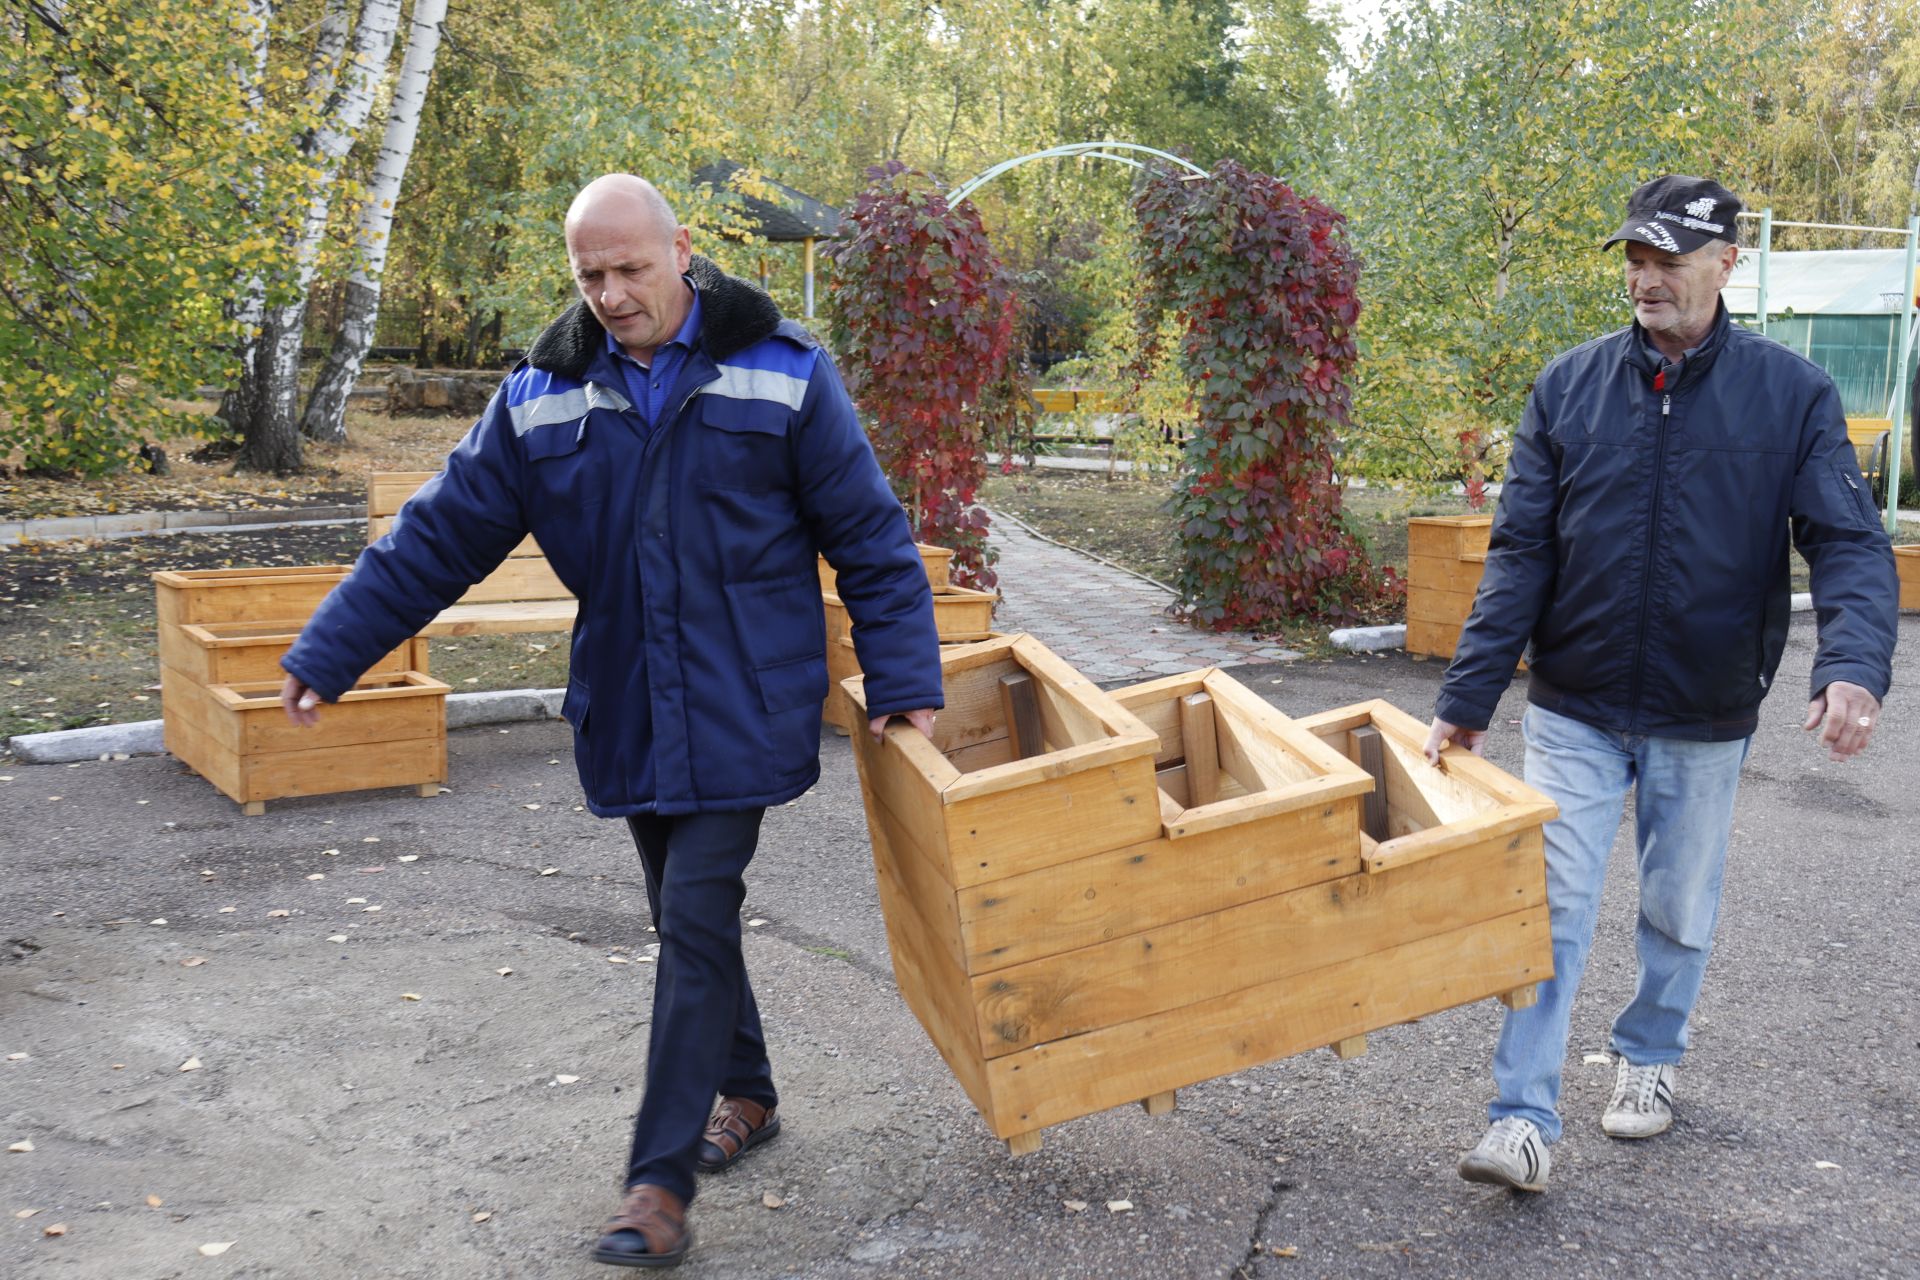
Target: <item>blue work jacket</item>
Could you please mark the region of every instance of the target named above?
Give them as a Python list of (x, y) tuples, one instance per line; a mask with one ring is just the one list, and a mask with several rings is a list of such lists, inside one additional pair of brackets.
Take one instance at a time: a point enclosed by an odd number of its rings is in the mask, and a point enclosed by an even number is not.
[(1637, 323), (1573, 349), (1548, 364), (1535, 383), (1515, 438), (1478, 594), (1437, 700), (1436, 717), (1469, 729), (1484, 729), (1529, 644), (1530, 702), (1604, 729), (1692, 740), (1733, 740), (1751, 735), (1783, 654), (1790, 612), (1789, 538), (1808, 562), (1819, 633), (1810, 693), (1841, 679), (1886, 697), (1896, 632), (1897, 579), (1889, 541), (1860, 478), (1837, 390), (1826, 372), (1790, 349), (1731, 323), (1724, 308), (1697, 352), (1664, 378)]
[(820, 713), (828, 685), (816, 552), (836, 567), (874, 715), (944, 705), (930, 589), (902, 507), (889, 488), (829, 357), (760, 291), (696, 257), (689, 277), (700, 292), (703, 326), (657, 426), (649, 432), (630, 402), (599, 323), (578, 303), (552, 324), (496, 393), (484, 415), (312, 618), (281, 665), (327, 699), (338, 698), (365, 670), (493, 570), (529, 532), (579, 604), (563, 715), (575, 730), (576, 760), (590, 809), (602, 817), (735, 810), (784, 802), (817, 780)]

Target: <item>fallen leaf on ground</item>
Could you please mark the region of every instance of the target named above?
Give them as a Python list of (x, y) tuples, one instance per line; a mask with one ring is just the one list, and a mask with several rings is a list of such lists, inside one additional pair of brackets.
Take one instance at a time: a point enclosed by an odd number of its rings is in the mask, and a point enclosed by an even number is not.
[(1087, 1201), (1069, 1199), (1062, 1202), (1064, 1207), (1069, 1211), (1075, 1213), (1079, 1213), (1085, 1211), (1089, 1206)]
[(285, 918), (290, 917), (291, 913), (288, 909), (273, 909), (266, 913), (269, 918)]
[(36, 1215), (43, 1211), (38, 1209), (23, 1209), (15, 1212), (14, 1216), (18, 1219), (26, 1219)]
[(346, 905), (354, 905), (365, 904), (368, 900), (363, 897), (353, 897), (346, 900)]
[(1837, 1170), (1841, 1168), (1837, 1163), (1824, 1160), (1814, 1162), (1814, 1168), (1821, 1170)]
[(347, 935), (331, 935), (326, 940), (331, 943), (343, 943), (349, 940)]
[(418, 860), (419, 855), (402, 855), (396, 860), (403, 863), (409, 863)]
[(1130, 1200), (1111, 1200), (1105, 1203), (1107, 1208), (1111, 1213), (1120, 1213), (1131, 1212), (1134, 1207)]
[(1269, 1251), (1272, 1256), (1284, 1258), (1293, 1258), (1298, 1256), (1298, 1248), (1293, 1246), (1271, 1246)]
[(148, 922), (152, 925), (161, 926), (165, 926), (168, 922), (166, 918), (157, 918)]
[(16, 1061), (27, 1060), (29, 1055), (23, 1052), (10, 1054), (6, 1057), (8, 1061)]
[(180, 966), (188, 968), (199, 967), (203, 965), (207, 962), (204, 957), (196, 956), (191, 956), (180, 960)]
[(490, 1211), (475, 1212), (472, 1216), (471, 1221), (477, 1224), (486, 1222), (490, 1219), (492, 1215)]
[(607, 959), (609, 963), (618, 964), (625, 964), (630, 963), (626, 957), (609, 955)]
[(363, 907), (363, 913), (376, 913), (382, 910), (381, 906), (376, 904)]
[(514, 971), (509, 967), (501, 967), (495, 971), (498, 976), (510, 976)]
[(164, 1204), (164, 1200), (156, 1195), (150, 1194), (145, 1198), (148, 1206), (156, 1208), (160, 1207)]
[(362, 838), (362, 843), (376, 843), (380, 842), (380, 838), (376, 836), (371, 836)]
[(786, 1200), (775, 1192), (769, 1191), (764, 1193), (761, 1199), (763, 1206), (771, 1210), (776, 1210), (782, 1208), (787, 1204)]
[(23, 1140), (12, 1144), (8, 1147), (8, 1151), (12, 1153), (32, 1153), (35, 1149), (34, 1144), (29, 1140)]
[(322, 856), (338, 856), (340, 852), (338, 848), (330, 848), (322, 851)]
[(320, 881), (326, 878), (323, 873), (314, 873), (316, 874), (310, 874), (305, 878), (309, 881)]
[(218, 909), (218, 913), (233, 913), (238, 910), (237, 906), (227, 906)]
[(199, 1246), (198, 1251), (202, 1256), (213, 1257), (223, 1254), (231, 1248), (235, 1242), (210, 1242)]
[(180, 1072), (185, 1072), (196, 1071), (202, 1069), (202, 1063), (196, 1056), (188, 1058), (177, 1070)]
[(50, 1237), (60, 1237), (68, 1234), (68, 1226), (63, 1223), (56, 1223), (43, 1228), (43, 1236)]
[(747, 922), (749, 928), (756, 928), (764, 926), (769, 922), (765, 919), (756, 917), (751, 919)]
[(543, 877), (557, 874), (558, 867), (549, 867), (541, 870), (538, 874)]
[(415, 993), (404, 993), (399, 997), (404, 1001), (419, 1001), (422, 997)]
[(528, 811), (538, 811), (543, 807), (538, 803), (529, 803), (521, 806)]
[(576, 1075), (555, 1075), (555, 1082), (562, 1085), (575, 1083), (581, 1078)]

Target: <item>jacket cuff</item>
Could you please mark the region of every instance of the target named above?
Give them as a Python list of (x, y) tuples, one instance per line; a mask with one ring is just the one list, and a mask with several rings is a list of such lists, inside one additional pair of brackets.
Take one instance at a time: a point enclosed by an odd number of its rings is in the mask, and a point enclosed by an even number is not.
[(1835, 661), (1815, 664), (1810, 681), (1810, 698), (1820, 696), (1828, 685), (1835, 681), (1843, 681), (1863, 687), (1879, 701), (1884, 702), (1888, 691), (1888, 683), (1885, 671), (1870, 665), (1848, 661)]
[(1463, 729), (1477, 732), (1484, 731), (1489, 727), (1493, 712), (1491, 707), (1482, 707), (1469, 703), (1457, 696), (1443, 691), (1436, 700), (1435, 717)]

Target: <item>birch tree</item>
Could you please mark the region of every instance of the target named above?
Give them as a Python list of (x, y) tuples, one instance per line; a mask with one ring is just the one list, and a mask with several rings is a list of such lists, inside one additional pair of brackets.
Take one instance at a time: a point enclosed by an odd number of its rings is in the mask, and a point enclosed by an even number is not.
[[(268, 303), (258, 346), (242, 376), (252, 382), (238, 399), (238, 408), (247, 415), (242, 425), (243, 444), (235, 462), (236, 469), (284, 474), (297, 470), (303, 461), (298, 421), (299, 363), (307, 303), (344, 158), (370, 116), (376, 92), (384, 78), (398, 25), (401, 0), (365, 0), (339, 70), (335, 88), (307, 143), (307, 188), (304, 206), (287, 239), (289, 267), (284, 300)], [(322, 73), (321, 57), (315, 56), (314, 74)], [(338, 6), (330, 0), (329, 16)]]
[(347, 283), (344, 314), (325, 363), (316, 380), (300, 425), (303, 435), (318, 440), (345, 441), (345, 404), (372, 344), (378, 320), (383, 276), (389, 250), (394, 211), (418, 132), (421, 113), (440, 43), (448, 0), (415, 0), (406, 50), (393, 93), (381, 149), (356, 233), (354, 270)]

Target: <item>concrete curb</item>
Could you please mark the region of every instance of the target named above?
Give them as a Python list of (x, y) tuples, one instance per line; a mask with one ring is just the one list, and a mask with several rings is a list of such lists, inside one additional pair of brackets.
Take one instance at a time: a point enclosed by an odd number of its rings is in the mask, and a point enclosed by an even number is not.
[[(7, 742), (8, 753), (24, 764), (69, 763), (164, 753), (160, 719), (15, 736)], [(454, 693), (448, 696), (446, 714), (448, 729), (557, 718), (566, 690), (557, 688)]]
[(337, 524), (366, 519), (365, 504), (282, 508), (260, 508), (236, 510), (199, 510), (148, 512), (0, 521), (0, 542), (104, 539), (218, 529), (246, 531), (300, 524)]

